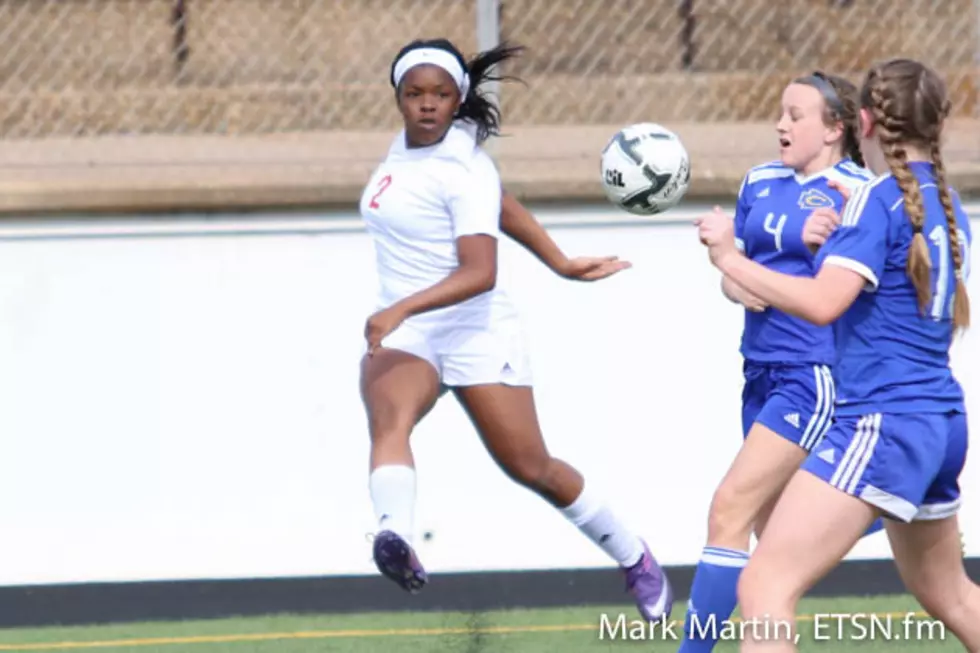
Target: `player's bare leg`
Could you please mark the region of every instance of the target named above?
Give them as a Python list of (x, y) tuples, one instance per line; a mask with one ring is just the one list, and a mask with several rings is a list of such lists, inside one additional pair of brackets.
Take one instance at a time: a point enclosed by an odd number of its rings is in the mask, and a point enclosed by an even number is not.
[(371, 441), (370, 478), (369, 484), (379, 526), (373, 545), (374, 560), (380, 572), (410, 593), (419, 592), (427, 581), (427, 575), (411, 546), (416, 486), (414, 464), (409, 441), (412, 430), (431, 408), (439, 396), (440, 385), (436, 370), (425, 360), (399, 350), (382, 348), (362, 361), (361, 392), (368, 418)]
[(786, 653), (797, 650), (794, 640), (796, 608), (799, 600), (807, 591), (842, 559), (879, 515), (879, 510), (857, 498), (840, 491), (807, 471), (798, 471), (786, 487), (770, 518), (759, 544), (741, 575), (738, 587), (738, 599), (743, 619), (759, 627), (748, 628), (740, 650), (744, 652)]
[(551, 456), (546, 447), (537, 416), (532, 388), (525, 386), (509, 386), (500, 384), (463, 387), (455, 389), (457, 397), (476, 427), (490, 455), (511, 479), (536, 493), (561, 511), (563, 515), (621, 566), (626, 577), (627, 589), (633, 596), (642, 616), (650, 622), (669, 617), (672, 608), (673, 594), (668, 579), (644, 541), (627, 529), (599, 498), (592, 495), (580, 473), (567, 463)]
[[(980, 652), (980, 587), (969, 578), (964, 567), (958, 520), (955, 515), (941, 520), (931, 521), (917, 521), (910, 524), (898, 522), (886, 522), (886, 528), (898, 570), (906, 587), (932, 617), (944, 623), (969, 652)], [(924, 638), (938, 633), (922, 633)]]

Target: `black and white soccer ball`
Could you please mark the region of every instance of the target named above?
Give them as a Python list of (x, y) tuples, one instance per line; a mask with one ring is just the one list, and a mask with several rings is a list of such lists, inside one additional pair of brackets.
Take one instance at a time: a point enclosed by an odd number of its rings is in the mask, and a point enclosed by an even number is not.
[(687, 150), (676, 134), (660, 125), (653, 123), (637, 123), (623, 128), (614, 135), (603, 150), (601, 156), (601, 181), (606, 195), (612, 203), (631, 213), (639, 215), (652, 215), (664, 212), (675, 206), (683, 197), (689, 188), (691, 176), (690, 160)]

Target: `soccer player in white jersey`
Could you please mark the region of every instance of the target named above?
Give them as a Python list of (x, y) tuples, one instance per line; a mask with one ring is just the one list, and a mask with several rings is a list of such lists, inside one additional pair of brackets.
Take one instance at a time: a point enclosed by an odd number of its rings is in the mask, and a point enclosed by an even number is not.
[[(723, 291), (730, 299), (746, 306), (740, 353), (743, 357), (742, 428), (744, 444), (715, 492), (710, 509), (707, 541), (697, 564), (679, 653), (707, 653), (714, 649), (720, 631), (702, 627), (707, 623), (723, 623), (736, 608), (738, 578), (749, 557), (750, 535), (762, 533), (770, 510), (785, 485), (833, 423), (835, 393), (832, 368), (837, 356), (832, 326), (817, 326), (762, 302), (728, 277), (723, 277)], [(815, 253), (835, 229), (843, 199), (839, 188), (852, 188), (872, 180), (859, 150), (858, 93), (853, 84), (841, 78), (817, 72), (794, 80), (783, 91), (781, 115), (776, 127), (781, 159), (749, 170), (739, 191), (734, 220), (737, 241), (747, 257), (773, 270), (804, 277), (814, 274)], [(871, 531), (881, 530), (880, 520)]]
[(570, 465), (551, 456), (544, 443), (536, 414), (529, 358), (515, 306), (496, 284), (502, 197), (501, 179), (495, 165), (479, 144), (498, 131), (499, 112), (480, 91), (494, 66), (518, 53), (520, 49), (501, 45), (466, 62), (454, 44), (442, 39), (413, 42), (400, 51), (392, 64), (390, 81), (405, 125), (363, 192), (360, 209), (375, 243), (380, 287), (379, 308), (366, 323), (367, 352), (363, 360), (361, 386), (371, 435), (370, 491), (379, 526), (374, 541), (374, 557), (380, 572), (411, 593), (421, 590), (428, 578), (412, 546), (416, 479), (409, 435), (446, 388), (453, 390), (492, 456), (509, 476), (552, 504), (620, 566), (643, 618), (654, 620), (670, 613), (673, 595), (665, 574), (643, 541), (625, 526)]
[(757, 297), (818, 326), (837, 322), (840, 359), (837, 368), (838, 398), (837, 421), (785, 488), (738, 586), (742, 617), (759, 625), (748, 630), (741, 651), (789, 652), (797, 650), (793, 623), (798, 600), (847, 553), (872, 521), (886, 515), (886, 528), (897, 566), (905, 585), (931, 615), (943, 621), (969, 652), (980, 652), (980, 589), (965, 572), (957, 520), (961, 501), (959, 481), (969, 446), (964, 391), (950, 368), (950, 346), (957, 332), (969, 326), (970, 312), (966, 284), (970, 266), (971, 223), (946, 178), (940, 143), (950, 104), (942, 77), (918, 61), (897, 58), (875, 66), (867, 74), (860, 94), (862, 151), (871, 168), (882, 176), (852, 192), (839, 226), (820, 251), (816, 277), (794, 276), (764, 267), (737, 252), (731, 221), (719, 215), (701, 219), (698, 233), (716, 267)]

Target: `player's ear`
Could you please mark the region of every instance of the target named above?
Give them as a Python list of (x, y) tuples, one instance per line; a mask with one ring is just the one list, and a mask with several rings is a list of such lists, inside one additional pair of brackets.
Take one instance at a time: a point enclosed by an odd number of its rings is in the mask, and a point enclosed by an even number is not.
[(839, 121), (834, 123), (834, 125), (828, 128), (827, 141), (828, 144), (838, 143), (844, 139), (844, 126), (842, 122)]
[(870, 111), (863, 107), (860, 112), (860, 119), (861, 137), (867, 139), (872, 138), (874, 131), (874, 121)]

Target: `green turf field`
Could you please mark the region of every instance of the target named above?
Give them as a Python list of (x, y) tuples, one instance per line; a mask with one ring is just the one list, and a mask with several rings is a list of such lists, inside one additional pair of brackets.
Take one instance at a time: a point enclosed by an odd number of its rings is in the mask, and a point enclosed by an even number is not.
[[(173, 653), (180, 651), (199, 653), (409, 653), (491, 653), (592, 652), (626, 650), (663, 652), (676, 650), (678, 641), (666, 641), (658, 628), (651, 637), (646, 629), (641, 640), (611, 639), (599, 637), (603, 613), (613, 629), (620, 614), (632, 622), (636, 617), (631, 605), (549, 610), (520, 610), (472, 614), (442, 613), (287, 616), (173, 623), (134, 624), (115, 626), (0, 630), (0, 651), (130, 651), (136, 653)], [(889, 597), (807, 600), (801, 607), (799, 646), (802, 651), (926, 652), (961, 651), (959, 644), (937, 624), (927, 620), (911, 597)], [(878, 614), (873, 630), (871, 617), (857, 617), (853, 627), (847, 621), (839, 637), (837, 621), (825, 616), (830, 613)], [(737, 651), (737, 642), (717, 646), (717, 651)], [(820, 632), (816, 633), (814, 615), (822, 615)], [(684, 605), (677, 604), (675, 617), (683, 617)], [(907, 627), (905, 615), (909, 612), (917, 613)], [(891, 640), (887, 640), (883, 628), (891, 626)]]

